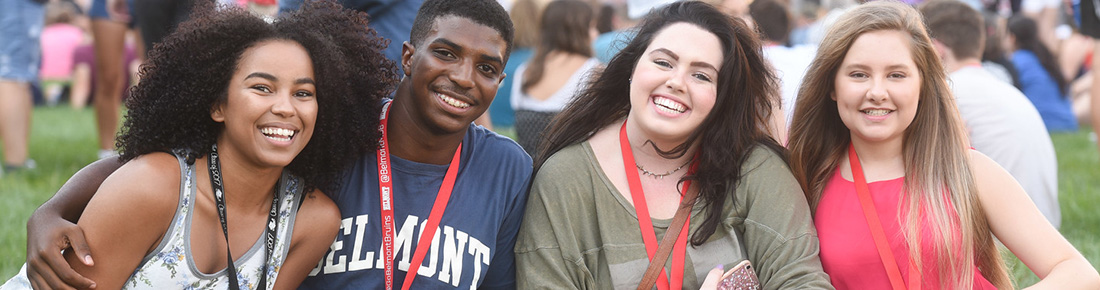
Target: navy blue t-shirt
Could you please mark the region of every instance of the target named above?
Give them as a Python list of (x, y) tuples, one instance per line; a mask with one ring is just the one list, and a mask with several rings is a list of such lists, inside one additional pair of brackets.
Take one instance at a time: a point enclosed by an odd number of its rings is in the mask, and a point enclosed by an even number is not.
[[(476, 125), (470, 125), (464, 138), (456, 184), (431, 245), (411, 289), (459, 288), (464, 289), (515, 289), (515, 267), (513, 249), (525, 207), (528, 185), (532, 172), (532, 159), (513, 141)], [(382, 236), (376, 154), (367, 154), (353, 166), (341, 191), (331, 195), (342, 215), (341, 228), (329, 251), (300, 287), (314, 289), (383, 289), (385, 284), (384, 263), (381, 259)], [(442, 182), (448, 166), (419, 163), (392, 156), (394, 190), (393, 195), (394, 218), (396, 223), (394, 249), (395, 256), (394, 288), (401, 287), (411, 259)]]

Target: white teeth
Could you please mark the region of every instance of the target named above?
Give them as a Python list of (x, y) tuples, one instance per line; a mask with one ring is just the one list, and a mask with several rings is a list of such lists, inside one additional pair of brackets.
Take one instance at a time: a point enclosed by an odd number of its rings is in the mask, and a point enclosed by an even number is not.
[(460, 108), (466, 108), (470, 106), (470, 104), (442, 94), (437, 94), (438, 97), (448, 104), (455, 107)]
[(263, 133), (266, 137), (282, 141), (288, 141), (295, 135), (295, 131), (287, 129), (270, 127), (266, 127), (261, 129), (261, 133)]
[(658, 108), (663, 109), (676, 113), (682, 113), (686, 111), (686, 107), (679, 103), (670, 99), (659, 97), (654, 98), (654, 104), (658, 105)]
[(891, 112), (893, 112), (891, 110), (879, 109), (872, 109), (870, 110), (864, 110), (863, 112), (868, 115), (875, 116), (882, 116), (886, 115)]

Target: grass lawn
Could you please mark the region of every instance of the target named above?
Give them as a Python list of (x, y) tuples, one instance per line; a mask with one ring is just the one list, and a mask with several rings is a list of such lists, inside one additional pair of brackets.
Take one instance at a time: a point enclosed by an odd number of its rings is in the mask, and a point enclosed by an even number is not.
[[(25, 257), (25, 225), (30, 213), (55, 192), (66, 179), (86, 164), (94, 161), (96, 153), (94, 115), (90, 109), (77, 111), (64, 107), (52, 108), (37, 108), (34, 113), (32, 135), (30, 145), (32, 158), (37, 159), (38, 170), (3, 175), (0, 179), (0, 229), (0, 280), (6, 280), (17, 272)], [(1096, 267), (1100, 268), (1100, 156), (1095, 145), (1088, 138), (1087, 130), (1078, 133), (1053, 135), (1053, 140), (1058, 153), (1060, 200), (1063, 219), (1061, 232)], [(1021, 263), (1006, 252), (1007, 259), (1019, 286), (1033, 285), (1038, 279)]]

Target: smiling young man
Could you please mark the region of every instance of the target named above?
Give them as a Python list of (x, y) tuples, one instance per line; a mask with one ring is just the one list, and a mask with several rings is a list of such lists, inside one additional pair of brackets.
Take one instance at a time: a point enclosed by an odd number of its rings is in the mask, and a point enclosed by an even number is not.
[[(402, 44), (401, 68), (405, 72), (392, 100), (383, 106), (381, 128), (383, 133), (378, 152), (361, 157), (346, 174), (340, 190), (329, 194), (338, 205), (343, 219), (337, 237), (326, 254), (301, 287), (315, 289), (460, 288), (515, 289), (515, 273), (513, 248), (526, 201), (526, 192), (532, 169), (530, 157), (513, 141), (471, 123), (488, 108), (505, 76), (502, 71), (511, 49), (513, 29), (509, 16), (495, 0), (428, 0), (422, 5), (414, 22), (410, 40)], [(65, 247), (71, 241), (78, 256), (86, 255), (88, 250), (77, 230), (60, 218), (72, 219), (81, 198), (63, 198), (48, 203), (31, 219), (29, 244), (37, 249)], [(101, 167), (77, 175), (69, 182), (85, 188), (94, 188), (110, 172)], [(56, 265), (52, 270), (58, 272), (39, 274), (79, 286), (91, 283), (82, 277), (69, 275), (67, 265)], [(49, 260), (48, 253), (27, 259)], [(416, 275), (405, 276), (414, 266)], [(49, 261), (31, 261), (41, 265)]]
[[(510, 51), (513, 28), (506, 12), (493, 0), (470, 1), (430, 0), (421, 5), (409, 41), (403, 44), (401, 64), (404, 75), (391, 102), (384, 107), (384, 142), (377, 154), (365, 156), (350, 171), (343, 191), (332, 194), (344, 218), (337, 238), (327, 255), (301, 287), (319, 289), (356, 287), (369, 289), (398, 288), (409, 284), (414, 289), (435, 288), (515, 289), (515, 270), (512, 250), (525, 205), (527, 184), (531, 174), (531, 160), (515, 142), (471, 123), (489, 107), (504, 76), (502, 71)], [(414, 281), (409, 283), (407, 273), (418, 264)], [(379, 259), (388, 253), (396, 257), (391, 261)], [(450, 198), (446, 198), (446, 190), (451, 188)], [(454, 180), (447, 177), (456, 170)], [(393, 187), (384, 187), (389, 179)]]

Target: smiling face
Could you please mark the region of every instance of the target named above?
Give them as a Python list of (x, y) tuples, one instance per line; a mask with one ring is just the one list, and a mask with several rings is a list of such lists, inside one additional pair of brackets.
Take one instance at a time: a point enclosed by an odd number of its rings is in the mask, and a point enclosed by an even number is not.
[(417, 47), (405, 42), (403, 49), (402, 66), (410, 83), (408, 96), (398, 96), (398, 100), (407, 97), (414, 120), (420, 120), (429, 132), (436, 134), (445, 134), (461, 132), (488, 109), (504, 76), (503, 71), (507, 44), (497, 30), (462, 17), (450, 15), (437, 18), (431, 30)]
[(313, 70), (311, 60), (305, 49), (297, 43), (284, 40), (270, 40), (260, 42), (243, 52), (229, 83), (226, 101), (215, 108), (211, 114), (213, 121), (224, 123), (225, 129), (219, 137), (219, 151), (224, 155), (239, 156), (259, 166), (286, 166), (302, 151), (311, 138), (314, 128), (318, 111)]
[(834, 99), (837, 103), (837, 107), (841, 120), (850, 131), (852, 139), (871, 143), (890, 141), (900, 141), (905, 131), (914, 119), (919, 101), (921, 78), (920, 72), (912, 58), (909, 39), (903, 32), (894, 30), (882, 30), (865, 33), (856, 39), (848, 51), (836, 75)]
[(656, 34), (635, 66), (630, 83), (630, 98), (631, 108), (627, 121), (636, 123), (649, 140), (677, 143), (686, 140), (694, 131), (698, 129), (714, 107), (716, 101), (718, 72), (723, 59), (722, 47), (717, 36), (695, 25), (686, 23), (674, 23), (664, 28)]

